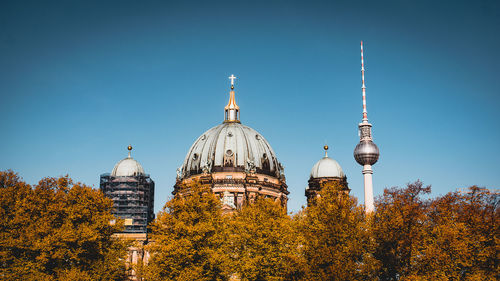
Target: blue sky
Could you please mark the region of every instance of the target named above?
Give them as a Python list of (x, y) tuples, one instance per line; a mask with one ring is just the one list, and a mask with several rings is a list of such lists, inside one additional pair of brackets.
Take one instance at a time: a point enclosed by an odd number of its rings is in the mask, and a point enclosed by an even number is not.
[(155, 209), (159, 210), (171, 195), (176, 173), (191, 145), (198, 136), (223, 121), (223, 107), (228, 102), (229, 74), (236, 74), (236, 98), (241, 110), (241, 121), (266, 136), (284, 166), (290, 193), (289, 210), (296, 211), (305, 203), (304, 192), (312, 165), (322, 157), (325, 139), (330, 147), (329, 155), (338, 161), (346, 174), (353, 195), (363, 201), (361, 166), (355, 162), (352, 153), (358, 141), (357, 126), (362, 118), (359, 41), (364, 40), (368, 111), (375, 142), (382, 152), (379, 161), (373, 168), (374, 193), (379, 196), (385, 187), (400, 186), (418, 179), (433, 186), (433, 194), (437, 195), (475, 184), (498, 189), (499, 130), (497, 122), (500, 103), (497, 74), (500, 21), (498, 1), (151, 1), (1, 1), (0, 6), (0, 169), (14, 169), (29, 183), (36, 183), (41, 177), (66, 175), (97, 188), (100, 174), (111, 171), (115, 163), (126, 156), (128, 143), (134, 146), (133, 155), (156, 182)]

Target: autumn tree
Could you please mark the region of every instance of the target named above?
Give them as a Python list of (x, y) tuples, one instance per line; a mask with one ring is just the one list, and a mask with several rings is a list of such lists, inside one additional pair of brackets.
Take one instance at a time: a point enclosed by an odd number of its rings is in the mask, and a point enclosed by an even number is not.
[(323, 186), (318, 198), (309, 206), (305, 210), (301, 215), (299, 231), (301, 235), (303, 244), (301, 249), (307, 265), (305, 280), (363, 280), (370, 279), (371, 273), (377, 265), (376, 261), (366, 251), (369, 243), (364, 222), (364, 210), (357, 205), (356, 199), (351, 196), (337, 183), (328, 183)]
[(463, 269), (469, 265), (468, 249), (471, 237), (467, 227), (464, 223), (457, 221), (457, 212), (462, 206), (459, 193), (451, 193), (431, 201), (429, 205), (427, 216), (422, 226), (424, 233), (421, 240), (415, 241), (416, 258), (414, 258), (415, 270), (410, 274), (414, 278), (423, 278), (436, 280), (449, 279), (459, 280), (463, 275)]
[(500, 194), (472, 185), (462, 197), (463, 207), (459, 210), (458, 217), (459, 221), (466, 224), (471, 236), (471, 267), (466, 269), (466, 276), (471, 279), (494, 280), (500, 279), (500, 264), (499, 259), (500, 247), (498, 244), (500, 232)]
[(419, 253), (418, 248), (425, 234), (424, 227), (427, 217), (427, 213), (429, 201), (421, 197), (431, 192), (431, 186), (424, 187), (421, 181), (407, 184), (406, 188), (393, 188), (384, 190), (384, 194), (375, 201), (376, 211), (371, 222), (371, 227), (370, 232), (376, 244), (374, 251), (374, 256), (383, 265), (379, 268), (378, 277), (382, 280), (398, 280), (404, 277), (412, 275), (416, 272), (416, 259)]
[(376, 201), (376, 211), (371, 222), (371, 233), (376, 246), (373, 254), (383, 265), (378, 272), (377, 277), (381, 280), (498, 280), (499, 275), (498, 254), (498, 248), (497, 244), (500, 220), (498, 195), (474, 186), (470, 188), (465, 192), (451, 192), (443, 196), (432, 199), (422, 199), (423, 195), (430, 193), (430, 186), (425, 187), (418, 181), (402, 189), (396, 188), (385, 190), (383, 196)]
[(119, 230), (120, 225), (110, 225), (112, 202), (99, 191), (78, 183), (74, 184), (69, 177), (53, 178), (45, 178), (32, 188), (11, 171), (0, 172), (0, 279), (15, 280), (121, 280), (124, 275), (124, 265), (121, 258), (125, 256), (125, 245), (111, 236)]
[(232, 273), (239, 280), (295, 280), (301, 276), (298, 270), (300, 262), (298, 254), (298, 248), (299, 246), (297, 236), (292, 224), (292, 220), (280, 203), (268, 198), (258, 198), (255, 202), (244, 206), (230, 217), (228, 228), (230, 234), (228, 242), (226, 245), (226, 252), (230, 254)]
[(146, 280), (225, 280), (229, 278), (227, 258), (223, 248), (227, 238), (222, 214), (220, 201), (209, 188), (205, 188), (197, 183), (189, 187), (189, 192), (178, 194), (168, 202), (152, 224), (152, 242), (149, 248), (151, 258), (144, 274)]
[(496, 240), (500, 230), (499, 198), (497, 194), (491, 193), (487, 190), (474, 186), (463, 192), (452, 192), (431, 201), (427, 221), (424, 225), (425, 234), (420, 242), (419, 253), (415, 263), (418, 270), (413, 276), (436, 280), (497, 280), (500, 275), (497, 255), (498, 251)]

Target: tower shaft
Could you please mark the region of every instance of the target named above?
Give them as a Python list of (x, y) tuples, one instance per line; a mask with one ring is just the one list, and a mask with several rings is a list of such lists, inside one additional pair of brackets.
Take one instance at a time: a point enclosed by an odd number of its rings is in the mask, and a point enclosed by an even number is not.
[(372, 179), (373, 170), (371, 169), (371, 165), (364, 165), (362, 173), (363, 173), (364, 177), (364, 190), (365, 206), (365, 210), (368, 214), (369, 213), (374, 211), (373, 186)]

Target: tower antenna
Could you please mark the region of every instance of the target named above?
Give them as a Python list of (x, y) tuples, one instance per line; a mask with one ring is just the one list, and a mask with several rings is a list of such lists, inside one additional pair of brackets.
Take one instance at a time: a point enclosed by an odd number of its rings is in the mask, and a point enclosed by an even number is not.
[(361, 41), (361, 65), (362, 83), (362, 90), (363, 108), (363, 122), (367, 122), (368, 120), (367, 116), (366, 101), (366, 93), (365, 78), (364, 74), (365, 72), (364, 65), (363, 46), (363, 41)]

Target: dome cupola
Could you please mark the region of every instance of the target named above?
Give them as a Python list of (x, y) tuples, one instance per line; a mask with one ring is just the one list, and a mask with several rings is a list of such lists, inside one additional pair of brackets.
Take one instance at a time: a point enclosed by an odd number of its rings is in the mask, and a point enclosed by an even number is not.
[(326, 144), (324, 147), (325, 152), (325, 156), (316, 163), (313, 167), (311, 171), (310, 178), (326, 178), (328, 177), (333, 178), (342, 178), (345, 176), (343, 171), (341, 167), (336, 160), (332, 159), (333, 158), (328, 157), (327, 153), (328, 147)]
[(130, 144), (128, 147), (128, 157), (125, 158), (117, 163), (114, 167), (112, 171), (111, 176), (116, 177), (137, 176), (141, 175), (145, 175), (144, 168), (140, 165), (141, 164), (131, 157), (131, 153), (132, 147)]

